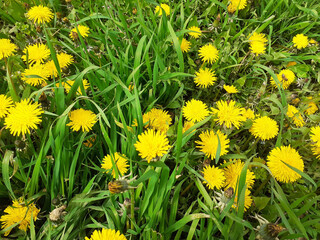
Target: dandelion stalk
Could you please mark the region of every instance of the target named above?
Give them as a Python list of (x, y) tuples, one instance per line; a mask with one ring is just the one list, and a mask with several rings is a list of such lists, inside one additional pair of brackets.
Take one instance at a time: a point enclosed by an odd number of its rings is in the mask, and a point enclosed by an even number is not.
[(11, 96), (14, 101), (19, 101), (19, 99), (15, 86), (11, 77), (11, 74), (9, 66), (9, 61), (7, 61), (7, 58), (4, 58), (5, 63), (6, 67), (7, 77), (8, 85), (10, 93)]

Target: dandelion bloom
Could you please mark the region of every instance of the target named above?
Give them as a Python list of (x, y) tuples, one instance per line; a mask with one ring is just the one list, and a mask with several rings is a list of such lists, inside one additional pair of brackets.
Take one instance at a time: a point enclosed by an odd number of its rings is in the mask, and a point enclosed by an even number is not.
[(48, 73), (50, 77), (51, 75), (52, 79), (53, 77), (57, 77), (58, 73), (57, 69), (54, 62), (52, 61), (54, 60), (51, 60), (49, 61), (44, 64), (43, 63), (44, 67)]
[(158, 16), (162, 16), (162, 10), (164, 10), (164, 11), (166, 15), (166, 16), (170, 15), (170, 7), (166, 4), (160, 4), (160, 6), (156, 6), (155, 10), (155, 14), (158, 14)]
[(305, 123), (302, 116), (299, 112), (297, 108), (296, 108), (292, 105), (288, 104), (290, 105), (288, 105), (287, 116), (293, 119), (294, 124), (298, 127), (302, 127)]
[(273, 138), (277, 136), (279, 128), (278, 129), (278, 125), (276, 121), (266, 116), (262, 117), (260, 117), (255, 119), (251, 128), (250, 131), (256, 138), (260, 138), (262, 140), (268, 140)]
[[(0, 220), (2, 223), (2, 229), (8, 228), (9, 227), (17, 223), (18, 223), (19, 229), (20, 229), (26, 232), (27, 230), (30, 226), (31, 218), (33, 218), (33, 222), (37, 220), (38, 213), (40, 212), (39, 208), (38, 210), (34, 204), (35, 203), (26, 204), (24, 200), (21, 198), (17, 200), (13, 200), (13, 202), (12, 206), (8, 206), (4, 211), (4, 213), (1, 217)], [(8, 236), (12, 229), (11, 229), (6, 232), (5, 232), (4, 236)]]
[(313, 142), (318, 144), (320, 147), (320, 126), (315, 126), (317, 127), (311, 127), (310, 130), (310, 137)]
[[(75, 82), (74, 80), (68, 80), (65, 82), (61, 82), (62, 87), (64, 87), (67, 94), (69, 93), (71, 89)], [(85, 90), (87, 90), (89, 87), (90, 86), (87, 80), (85, 79), (83, 79), (82, 82), (84, 89)], [(83, 95), (85, 94), (82, 90), (80, 86), (79, 86), (76, 93), (78, 95)], [(56, 83), (56, 87), (59, 87), (60, 85), (60, 83)]]
[(250, 36), (249, 40), (250, 48), (251, 52), (257, 55), (262, 54), (264, 54), (266, 50), (266, 44), (268, 41), (263, 33), (258, 33), (255, 32)]
[(94, 231), (90, 237), (91, 238), (86, 237), (85, 240), (104, 240), (108, 239), (117, 240), (126, 240), (126, 237), (118, 231), (116, 231), (113, 229), (109, 229), (103, 228), (101, 231), (97, 230)]
[(202, 69), (199, 69), (199, 71), (195, 73), (196, 77), (195, 77), (194, 81), (196, 85), (203, 88), (207, 88), (209, 86), (213, 85), (217, 78), (216, 79), (215, 73), (213, 70), (206, 68)]
[(274, 148), (269, 154), (267, 158), (267, 165), (269, 168), (272, 174), (277, 180), (285, 183), (294, 182), (302, 176), (296, 172), (286, 165), (287, 164), (303, 172), (304, 168), (304, 163), (301, 157), (297, 151), (290, 146), (282, 146), (280, 147)]
[(188, 52), (190, 50), (191, 44), (191, 43), (184, 38), (183, 38), (181, 42), (180, 47), (182, 52)]
[(245, 110), (246, 109), (235, 106), (236, 102), (232, 100), (228, 102), (229, 101), (225, 101), (221, 100), (217, 103), (217, 109), (213, 108), (211, 108), (212, 113), (217, 115), (217, 119), (214, 120), (218, 122), (219, 122), (220, 126), (224, 124), (227, 128), (231, 128), (233, 126), (238, 129), (240, 126), (242, 122), (246, 121), (246, 119), (243, 115)]
[(67, 67), (74, 62), (73, 56), (63, 52), (62, 52), (57, 55), (57, 59), (59, 63), (60, 68), (64, 68)]
[(210, 159), (215, 159), (217, 152), (218, 147), (220, 141), (220, 156), (222, 156), (228, 153), (227, 147), (228, 148), (229, 147), (229, 143), (230, 141), (225, 134), (223, 134), (219, 129), (216, 133), (212, 130), (208, 131), (208, 130), (204, 132), (202, 132), (199, 136), (201, 140), (202, 141), (196, 141), (196, 143), (200, 145), (196, 147), (199, 148), (201, 152), (205, 153), (206, 156), (212, 158)]
[(316, 143), (318, 144), (313, 144), (311, 145), (311, 149), (313, 153), (316, 157), (318, 159), (320, 159), (320, 143)]
[(15, 44), (11, 43), (12, 42), (8, 39), (0, 39), (0, 60), (4, 58), (6, 58), (12, 55), (16, 51), (17, 47)]
[(296, 49), (301, 49), (307, 47), (309, 43), (308, 37), (303, 34), (296, 34), (298, 35), (294, 36), (292, 42), (294, 43), (294, 47), (298, 48)]
[[(228, 165), (223, 169), (225, 177), (226, 177), (225, 187), (227, 188), (232, 187), (233, 189), (237, 189), (237, 184), (240, 178), (240, 176), (244, 166), (244, 162), (243, 162), (239, 159), (235, 159), (237, 160), (230, 160), (230, 162), (232, 161), (236, 161), (233, 163)], [(247, 169), (246, 175), (246, 179), (245, 183), (247, 186), (247, 188), (251, 188), (252, 187), (254, 183), (255, 177), (254, 173)]]
[[(72, 29), (69, 35), (72, 40), (74, 41), (79, 38), (78, 33), (78, 32), (79, 30), (79, 32), (83, 39), (84, 38), (88, 37), (88, 35), (90, 31), (89, 27), (82, 25), (78, 25), (78, 26)], [(77, 30), (78, 28), (78, 31)]]
[[(114, 155), (113, 159), (116, 166), (122, 177), (128, 170), (128, 166), (129, 167), (127, 160), (125, 157), (116, 152)], [(111, 158), (111, 157), (109, 154), (103, 158), (103, 162), (101, 166), (102, 168), (106, 170), (111, 170), (112, 168), (112, 175), (114, 178), (116, 177)]]
[[(295, 75), (292, 71), (288, 69), (285, 69), (281, 71), (279, 72), (281, 73), (277, 74), (277, 77), (280, 82), (280, 83), (284, 89), (287, 89), (290, 85), (295, 79)], [(271, 78), (271, 84), (274, 86), (276, 86), (276, 83), (272, 76)]]
[(207, 166), (203, 171), (205, 181), (202, 182), (205, 183), (209, 189), (214, 189), (214, 187), (219, 190), (220, 188), (224, 186), (225, 178), (223, 171), (217, 167), (213, 166)]
[[(315, 113), (318, 109), (317, 104), (316, 106), (315, 102), (311, 101), (308, 103), (308, 108), (305, 110), (306, 114), (310, 115)], [(312, 97), (307, 97), (307, 99), (312, 100)]]
[(143, 123), (146, 124), (145, 127), (160, 131), (164, 133), (166, 133), (167, 132), (172, 121), (171, 117), (168, 113), (167, 111), (164, 111), (160, 109), (153, 108), (148, 112), (144, 114), (143, 115)]
[[(251, 194), (251, 192), (247, 187), (245, 191), (244, 206), (244, 211), (248, 211), (247, 210), (252, 204), (253, 200), (250, 194)], [(236, 195), (234, 199), (234, 203), (233, 203), (232, 207), (238, 209), (239, 205), (238, 207), (238, 195)]]
[(237, 9), (241, 10), (245, 8), (247, 4), (247, 0), (230, 0), (230, 5), (229, 3), (227, 10), (228, 8), (228, 12), (232, 13), (236, 12)]
[(185, 121), (184, 123), (184, 127), (183, 128), (182, 133), (184, 133), (193, 126), (194, 126), (194, 122), (189, 121)]
[(206, 104), (199, 100), (191, 99), (193, 100), (188, 101), (184, 107), (182, 108), (183, 114), (184, 117), (189, 121), (196, 122), (204, 120), (209, 114), (209, 111)]
[(226, 91), (226, 92), (230, 94), (237, 93), (238, 93), (238, 91), (235, 86), (231, 85), (226, 85), (226, 83), (223, 87)]
[(199, 55), (202, 59), (203, 62), (207, 62), (211, 64), (217, 61), (219, 57), (219, 52), (215, 46), (212, 45), (214, 44), (208, 44), (204, 46), (202, 46), (199, 50)]
[(71, 126), (71, 129), (74, 131), (79, 131), (80, 129), (84, 132), (85, 131), (90, 131), (95, 123), (97, 122), (97, 115), (95, 114), (91, 111), (80, 108), (81, 109), (74, 110), (71, 112), (69, 114), (70, 123), (67, 124), (67, 126)]
[(44, 44), (33, 44), (35, 45), (30, 45), (25, 48), (23, 52), (24, 52), (25, 55), (21, 56), (24, 61), (27, 61), (27, 57), (28, 57), (28, 61), (30, 64), (37, 63), (43, 63), (44, 61), (44, 60), (48, 59), (50, 55), (50, 51), (46, 45)]
[(37, 6), (33, 6), (32, 9), (31, 7), (27, 14), (29, 20), (35, 21), (33, 22), (36, 23), (40, 24), (44, 22), (50, 22), (54, 15), (51, 11), (51, 9), (47, 7), (45, 7), (41, 5)]
[(159, 131), (154, 131), (153, 129), (149, 129), (144, 132), (138, 136), (138, 140), (134, 145), (140, 156), (148, 161), (148, 163), (153, 160), (157, 157), (161, 157), (165, 154), (166, 154), (169, 149), (171, 146), (169, 145), (169, 141), (165, 134)]
[(199, 27), (193, 26), (187, 29), (191, 31), (192, 32), (188, 32), (188, 33), (191, 37), (196, 39), (200, 37), (201, 35), (201, 29)]
[(5, 119), (5, 125), (7, 129), (10, 129), (10, 133), (14, 135), (15, 136), (25, 135), (26, 133), (30, 133), (30, 129), (37, 129), (37, 124), (41, 124), (41, 115), (43, 112), (39, 103), (31, 103), (31, 99), (25, 99), (15, 104), (15, 106), (9, 109), (7, 117)]
[(248, 108), (248, 109), (245, 110), (243, 114), (243, 116), (247, 119), (254, 119), (255, 117), (254, 111)]
[(8, 110), (13, 106), (13, 102), (11, 98), (12, 97), (7, 97), (6, 95), (0, 94), (0, 119), (6, 116), (7, 115), (9, 111)]
[(33, 86), (38, 86), (43, 84), (44, 83), (45, 83), (49, 76), (50, 75), (47, 69), (46, 67), (45, 69), (45, 65), (41, 64), (35, 64), (29, 68), (24, 70), (24, 71), (21, 75), (21, 80)]

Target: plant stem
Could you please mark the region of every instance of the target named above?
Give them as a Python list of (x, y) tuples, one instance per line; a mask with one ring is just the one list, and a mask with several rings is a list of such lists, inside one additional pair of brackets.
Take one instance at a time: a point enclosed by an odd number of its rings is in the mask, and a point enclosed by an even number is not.
[(9, 61), (8, 63), (7, 58), (4, 58), (5, 64), (6, 66), (7, 78), (9, 90), (11, 96), (14, 101), (19, 101), (19, 98), (14, 84), (11, 77), (11, 73), (9, 67)]

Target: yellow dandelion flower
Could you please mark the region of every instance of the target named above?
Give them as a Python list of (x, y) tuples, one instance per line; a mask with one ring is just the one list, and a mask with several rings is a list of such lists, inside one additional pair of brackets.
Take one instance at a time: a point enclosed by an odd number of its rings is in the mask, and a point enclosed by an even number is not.
[(311, 149), (313, 153), (316, 157), (318, 159), (320, 159), (320, 143), (315, 143), (317, 144), (312, 144), (311, 147)]
[(215, 188), (218, 190), (222, 187), (224, 186), (225, 178), (223, 171), (217, 167), (213, 166), (209, 166), (205, 167), (203, 172), (205, 181), (202, 182), (205, 183), (209, 189), (213, 189)]
[[(291, 70), (287, 69), (280, 71), (280, 73), (276, 75), (278, 79), (282, 85), (284, 89), (287, 89), (290, 85), (295, 79), (295, 75)], [(276, 86), (276, 83), (272, 76), (271, 78), (271, 84), (274, 86)]]
[(242, 123), (242, 122), (246, 121), (246, 119), (243, 115), (245, 111), (245, 109), (237, 106), (235, 101), (231, 100), (229, 102), (221, 100), (217, 103), (217, 109), (213, 108), (210, 108), (214, 115), (215, 113), (217, 117), (218, 118), (214, 120), (221, 125), (225, 124), (224, 125), (228, 128), (230, 128), (233, 126), (238, 129)]
[(170, 147), (169, 142), (165, 134), (159, 131), (154, 131), (153, 129), (149, 129), (144, 132), (138, 136), (138, 140), (134, 145), (139, 154), (142, 158), (147, 160), (149, 164), (151, 160), (155, 160), (156, 157), (161, 157), (165, 154), (166, 154)]
[[(253, 201), (253, 200), (250, 194), (251, 194), (251, 191), (246, 188), (245, 192), (244, 207), (244, 211), (248, 211), (246, 210), (252, 205)], [(238, 195), (236, 195), (234, 199), (234, 202), (232, 207), (238, 209), (239, 205), (238, 207)]]
[(149, 127), (155, 130), (161, 131), (161, 132), (165, 133), (167, 132), (172, 121), (171, 117), (168, 113), (167, 111), (164, 111), (160, 109), (157, 109), (153, 108), (148, 112), (144, 114), (143, 115), (143, 123), (147, 125), (144, 126), (147, 128)]
[(34, 64), (34, 65), (29, 68), (30, 69), (25, 69), (25, 70), (21, 75), (21, 80), (33, 86), (38, 86), (43, 84), (47, 80), (48, 80), (49, 75), (50, 75), (47, 69), (46, 67), (45, 69), (45, 65), (41, 64)]
[(273, 138), (277, 136), (279, 128), (278, 129), (278, 125), (276, 121), (266, 116), (262, 117), (260, 117), (255, 119), (251, 128), (250, 131), (256, 138), (260, 138), (262, 140), (268, 140)]
[(43, 112), (39, 103), (31, 103), (31, 99), (25, 99), (15, 104), (15, 106), (9, 109), (7, 117), (5, 119), (5, 125), (7, 129), (9, 129), (11, 134), (15, 136), (25, 135), (26, 133), (30, 133), (31, 128), (32, 129), (37, 129), (37, 124), (41, 124), (41, 115)]
[[(34, 203), (26, 204), (22, 197), (21, 198), (17, 200), (13, 200), (13, 202), (12, 206), (8, 206), (4, 211), (4, 213), (1, 217), (0, 220), (2, 223), (2, 229), (8, 228), (9, 227), (17, 223), (18, 223), (19, 229), (20, 229), (26, 232), (28, 228), (30, 228), (31, 217), (35, 222), (37, 220), (38, 212), (39, 214), (40, 210), (36, 208), (35, 204)], [(11, 229), (6, 232), (5, 232), (4, 236), (8, 236), (10, 233), (12, 229)]]
[(26, 54), (21, 57), (24, 61), (27, 61), (27, 54), (28, 56), (28, 61), (30, 64), (37, 63), (43, 63), (44, 61), (44, 60), (48, 59), (50, 55), (50, 51), (46, 45), (44, 44), (33, 44), (35, 45), (30, 45), (25, 48), (23, 52)]
[(310, 130), (310, 137), (312, 141), (320, 146), (320, 126), (315, 126), (317, 127), (311, 127)]
[(245, 110), (243, 114), (243, 116), (247, 119), (254, 119), (255, 117), (254, 111), (248, 108), (248, 109)]
[(292, 105), (288, 104), (290, 105), (288, 105), (287, 116), (293, 119), (294, 124), (298, 127), (302, 127), (305, 123), (302, 116), (299, 112), (297, 108), (296, 108)]
[(292, 118), (293, 116), (294, 118), (295, 114), (299, 112), (297, 108), (296, 108), (292, 105), (288, 104), (290, 105), (288, 105), (287, 116)]
[(81, 109), (74, 110), (69, 113), (70, 124), (69, 122), (67, 125), (67, 126), (71, 126), (71, 129), (74, 131), (79, 131), (80, 129), (84, 132), (85, 131), (89, 132), (97, 121), (97, 115), (95, 114), (91, 111), (80, 108)]
[(170, 7), (166, 4), (160, 4), (160, 6), (156, 6), (155, 10), (155, 14), (159, 15), (157, 16), (162, 16), (162, 9), (165, 13), (167, 17), (168, 16), (170, 15)]
[(187, 33), (191, 36), (191, 37), (196, 39), (200, 37), (202, 33), (201, 34), (201, 29), (199, 27), (193, 26), (189, 28), (188, 29), (188, 30), (192, 31)]
[(237, 93), (238, 93), (238, 91), (235, 86), (231, 85), (231, 86), (225, 84), (223, 87), (226, 91), (226, 92), (230, 94)]
[[(90, 33), (90, 28), (86, 26), (82, 25), (78, 25), (78, 26), (72, 29), (69, 35), (72, 39), (74, 42), (77, 38), (78, 40), (78, 32), (79, 31), (80, 34), (82, 38), (84, 38), (88, 37), (89, 31)], [(78, 29), (78, 30), (77, 32), (77, 27)]]
[(204, 120), (209, 114), (209, 111), (206, 104), (199, 100), (191, 99), (193, 100), (188, 101), (184, 107), (182, 108), (183, 114), (183, 115), (188, 121), (197, 122)]
[(189, 51), (191, 47), (191, 43), (184, 38), (183, 38), (181, 42), (180, 47), (182, 52), (187, 52)]
[(309, 43), (308, 37), (303, 34), (296, 34), (298, 35), (294, 36), (292, 41), (294, 45), (297, 49), (301, 49), (307, 47)]
[[(122, 177), (128, 170), (128, 168), (129, 166), (126, 158), (120, 154), (116, 152), (113, 159), (115, 163), (117, 168), (121, 175)], [(102, 168), (106, 170), (110, 170), (113, 169), (112, 171), (112, 175), (114, 179), (116, 177), (111, 158), (111, 157), (109, 154), (103, 158), (103, 162), (101, 166)]]
[(101, 231), (97, 230), (94, 231), (90, 237), (91, 238), (86, 237), (85, 240), (104, 240), (108, 239), (117, 240), (127, 240), (125, 236), (118, 231), (116, 231), (113, 229), (107, 229), (103, 228)]
[(46, 22), (50, 22), (54, 15), (51, 11), (51, 9), (47, 7), (45, 7), (41, 5), (37, 6), (33, 6), (32, 9), (31, 7), (27, 14), (29, 20), (34, 21), (34, 23), (36, 23), (40, 24)]
[(318, 44), (316, 40), (312, 39), (310, 39), (309, 42), (309, 44), (316, 44), (314, 45)]
[(220, 156), (222, 156), (228, 153), (227, 147), (228, 148), (229, 147), (229, 143), (230, 141), (225, 134), (223, 134), (219, 129), (216, 133), (212, 130), (208, 131), (202, 132), (199, 136), (201, 140), (201, 141), (194, 142), (200, 145), (196, 147), (199, 148), (201, 152), (205, 153), (206, 156), (212, 158), (210, 159), (215, 159), (217, 152), (217, 151), (219, 144), (219, 140), (220, 142)]
[(193, 126), (194, 126), (194, 122), (190, 121), (185, 121), (184, 126), (182, 132), (183, 133), (184, 133)]
[(12, 97), (7, 97), (6, 95), (0, 94), (0, 119), (4, 117), (8, 114), (8, 110), (13, 106), (13, 102), (11, 98)]
[[(233, 162), (234, 161), (234, 163), (228, 165), (223, 169), (225, 177), (226, 177), (225, 187), (228, 188), (232, 187), (233, 189), (237, 189), (239, 179), (244, 166), (244, 162), (243, 162), (239, 159), (234, 159), (236, 160), (230, 160), (230, 162)], [(246, 181), (245, 182), (247, 186), (247, 188), (251, 188), (252, 187), (254, 183), (255, 177), (254, 173), (247, 169), (246, 177)]]
[(301, 157), (298, 152), (289, 145), (290, 146), (283, 146), (275, 148), (270, 152), (267, 158), (267, 165), (269, 168), (272, 174), (278, 181), (286, 183), (293, 182), (294, 182), (300, 178), (302, 176), (290, 168), (285, 164), (287, 164), (303, 172), (304, 168), (304, 163)]
[(204, 46), (202, 46), (199, 50), (199, 55), (203, 62), (207, 62), (211, 64), (217, 61), (219, 57), (219, 52), (215, 46), (212, 45), (214, 44), (208, 44)]
[(0, 39), (0, 60), (4, 58), (6, 58), (12, 55), (16, 51), (17, 47), (15, 44), (11, 43), (12, 42), (8, 39)]
[[(65, 82), (61, 82), (62, 87), (64, 87), (67, 94), (69, 93), (71, 89), (75, 82), (74, 80), (68, 80)], [(87, 90), (89, 87), (90, 86), (87, 80), (85, 79), (83, 79), (82, 82), (84, 89), (85, 90)], [(80, 86), (79, 86), (76, 93), (78, 95), (83, 95), (86, 94), (82, 91)], [(60, 83), (56, 83), (56, 87), (59, 87), (60, 85)]]
[(67, 67), (74, 62), (73, 56), (63, 52), (62, 52), (58, 54), (57, 57), (59, 64), (59, 65), (61, 69)]
[(251, 52), (257, 55), (262, 54), (264, 54), (266, 50), (266, 44), (268, 41), (263, 33), (258, 33), (255, 32), (250, 36), (249, 40), (250, 48)]
[(44, 67), (48, 73), (50, 77), (51, 75), (52, 79), (54, 77), (52, 76), (57, 77), (58, 73), (57, 69), (53, 61), (54, 60), (51, 60), (49, 61), (44, 64), (43, 63)]
[(194, 81), (196, 85), (203, 88), (207, 88), (209, 86), (213, 85), (214, 83), (217, 79), (213, 70), (206, 68), (202, 69), (199, 69), (199, 71), (195, 73), (196, 77), (195, 77)]
[(247, 0), (230, 0), (230, 4), (228, 5), (228, 9), (227, 7), (229, 13), (233, 13), (236, 12), (237, 9), (241, 10), (245, 8), (247, 4)]
[[(305, 111), (307, 115), (311, 115), (315, 113), (318, 109), (317, 104), (316, 106), (315, 102), (311, 101), (308, 103), (308, 107)], [(312, 100), (312, 97), (306, 97), (310, 100)]]

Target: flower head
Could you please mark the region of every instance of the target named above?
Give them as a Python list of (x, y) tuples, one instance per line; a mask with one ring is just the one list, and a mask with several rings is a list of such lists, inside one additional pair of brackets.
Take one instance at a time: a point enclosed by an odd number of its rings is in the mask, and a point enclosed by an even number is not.
[(85, 131), (90, 131), (95, 123), (97, 122), (97, 115), (95, 114), (91, 111), (80, 108), (81, 109), (74, 110), (71, 112), (69, 114), (70, 123), (67, 124), (67, 126), (71, 126), (71, 129), (74, 131), (79, 131), (80, 129), (84, 132)]
[(317, 127), (311, 127), (310, 130), (310, 137), (313, 142), (320, 145), (320, 126), (315, 126)]
[[(240, 176), (244, 166), (244, 164), (241, 160), (237, 159), (235, 160), (229, 160), (232, 161), (236, 161), (233, 163), (228, 165), (223, 169), (225, 177), (226, 177), (225, 187), (227, 188), (231, 187), (234, 189), (238, 189), (237, 184), (240, 178)], [(246, 175), (246, 179), (245, 183), (247, 186), (247, 188), (251, 188), (253, 186), (255, 177), (254, 173), (247, 169)]]
[(25, 48), (23, 52), (24, 52), (25, 55), (21, 56), (24, 61), (27, 61), (27, 57), (28, 57), (28, 61), (30, 64), (37, 63), (43, 63), (50, 55), (50, 51), (46, 45), (44, 44), (33, 44), (35, 45), (30, 45)]
[(8, 39), (0, 39), (0, 60), (4, 58), (6, 58), (12, 55), (16, 51), (17, 47), (15, 44), (11, 43), (12, 42)]
[(294, 43), (294, 47), (298, 48), (296, 49), (301, 49), (307, 47), (309, 43), (308, 37), (303, 34), (296, 34), (298, 35), (294, 36), (292, 42)]
[(210, 110), (214, 113), (212, 114), (217, 114), (217, 119), (214, 120), (218, 122), (219, 122), (220, 126), (224, 124), (227, 128), (232, 128), (230, 127), (234, 126), (238, 129), (240, 126), (242, 122), (246, 121), (246, 119), (243, 115), (245, 110), (246, 109), (235, 106), (236, 102), (232, 100), (228, 102), (226, 101), (220, 100), (217, 104), (217, 109), (213, 108)]
[[(68, 80), (65, 82), (61, 82), (62, 87), (64, 87), (67, 94), (69, 93), (71, 89), (75, 82), (74, 80)], [(85, 91), (86, 90), (89, 88), (89, 84), (87, 80), (85, 79), (84, 80), (83, 78), (82, 83)], [(82, 90), (80, 86), (79, 86), (76, 93), (78, 95), (83, 95), (85, 94)], [(56, 83), (56, 87), (59, 87), (60, 85), (60, 83)]]
[(12, 97), (7, 97), (6, 95), (0, 94), (0, 119), (4, 117), (8, 114), (8, 110), (13, 106), (13, 102), (11, 98)]
[(217, 167), (213, 166), (206, 166), (208, 167), (204, 168), (203, 175), (204, 173), (204, 179), (207, 181), (203, 181), (208, 187), (210, 189), (214, 189), (214, 187), (219, 190), (220, 188), (224, 186), (225, 178), (223, 171)]
[[(127, 162), (127, 159), (118, 153), (116, 152), (114, 155), (113, 159), (116, 166), (122, 177), (128, 170), (128, 168), (129, 166)], [(101, 166), (102, 168), (106, 170), (111, 170), (112, 168), (112, 175), (114, 178), (116, 177), (111, 158), (111, 157), (109, 154), (103, 158), (103, 162)]]
[[(79, 30), (79, 32), (82, 38), (84, 38), (88, 37), (88, 35), (90, 31), (89, 27), (82, 25), (78, 25), (78, 26), (72, 29), (69, 35), (72, 40), (74, 41), (79, 38), (78, 33)], [(78, 29), (78, 31), (76, 30)]]
[(199, 27), (193, 26), (187, 29), (193, 32), (188, 32), (188, 33), (191, 37), (196, 39), (200, 37), (201, 35), (201, 29)]
[(165, 13), (167, 17), (168, 16), (170, 15), (170, 7), (166, 4), (160, 4), (160, 6), (156, 6), (155, 10), (155, 14), (159, 15), (157, 16), (162, 16), (162, 9)]
[(200, 145), (196, 147), (199, 148), (201, 152), (205, 153), (206, 156), (212, 158), (210, 159), (215, 159), (219, 145), (220, 145), (220, 156), (222, 156), (228, 153), (227, 147), (228, 148), (229, 147), (229, 143), (230, 141), (225, 134), (223, 134), (219, 129), (216, 133), (212, 130), (208, 131), (202, 132), (199, 136), (201, 140), (202, 141), (196, 141), (196, 143)]
[(314, 144), (312, 144), (311, 147), (311, 149), (314, 155), (315, 155), (317, 159), (320, 159), (320, 144), (318, 143)]
[(228, 8), (228, 12), (233, 13), (238, 9), (241, 10), (245, 8), (247, 4), (247, 0), (230, 0), (230, 5), (229, 3), (227, 10)]
[(293, 121), (297, 127), (302, 127), (305, 123), (302, 116), (299, 112), (297, 108), (296, 108), (292, 105), (288, 104), (290, 105), (288, 105), (287, 116), (293, 119)]
[(10, 133), (14, 135), (15, 136), (25, 135), (26, 133), (30, 133), (30, 129), (37, 129), (37, 124), (41, 123), (41, 115), (43, 111), (38, 103), (31, 103), (31, 99), (25, 99), (20, 102), (16, 103), (15, 106), (9, 109), (7, 117), (5, 119), (5, 125), (7, 129), (10, 129)]
[[(30, 226), (31, 218), (35, 221), (37, 220), (37, 216), (40, 211), (41, 210), (37, 209), (34, 203), (26, 204), (22, 197), (21, 198), (17, 200), (13, 200), (13, 202), (12, 206), (8, 206), (4, 211), (5, 215), (4, 213), (1, 217), (0, 220), (2, 223), (2, 229), (8, 228), (9, 227), (17, 223), (19, 223), (19, 229), (26, 231)], [(4, 233), (5, 236), (8, 236), (11, 230), (11, 229)]]
[(207, 105), (200, 100), (193, 99), (189, 101), (188, 101), (184, 107), (182, 108), (183, 114), (184, 117), (189, 121), (196, 122), (204, 120), (209, 114), (209, 109), (208, 111)]
[(184, 123), (184, 127), (183, 128), (182, 133), (184, 133), (193, 126), (194, 126), (194, 122), (189, 121), (185, 121)]
[(166, 154), (170, 147), (169, 142), (165, 134), (159, 131), (154, 131), (153, 129), (149, 129), (144, 132), (138, 136), (138, 140), (134, 145), (140, 156), (148, 161), (148, 164), (149, 162), (157, 157), (161, 157), (165, 154)]
[(254, 32), (250, 37), (249, 40), (250, 48), (251, 52), (257, 55), (262, 54), (264, 54), (266, 49), (266, 46), (265, 46), (268, 41), (263, 33), (258, 33)]
[(266, 116), (262, 117), (260, 117), (255, 119), (251, 128), (250, 131), (256, 138), (260, 138), (262, 140), (268, 140), (273, 138), (277, 136), (278, 132), (278, 125), (276, 121)]
[(206, 68), (202, 69), (202, 67), (199, 71), (195, 73), (196, 76), (194, 80), (195, 84), (200, 87), (206, 88), (209, 86), (213, 85), (217, 78), (216, 79), (215, 73), (213, 70)]
[(118, 231), (116, 231), (113, 229), (109, 229), (103, 228), (101, 231), (97, 230), (94, 231), (90, 237), (91, 238), (86, 237), (85, 240), (104, 240), (108, 239), (117, 240), (126, 240), (126, 237)]
[[(247, 187), (245, 191), (244, 206), (244, 211), (246, 211), (252, 204), (253, 200), (250, 194), (251, 194), (251, 192)], [(234, 199), (234, 202), (232, 207), (238, 209), (238, 204), (239, 198), (238, 200), (238, 195), (236, 195)]]
[[(318, 109), (317, 104), (316, 106), (315, 102), (311, 101), (308, 103), (308, 108), (305, 110), (306, 114), (310, 115), (315, 113)], [(312, 97), (306, 97), (310, 100), (312, 100)]]
[(50, 22), (54, 15), (51, 11), (50, 8), (40, 5), (38, 6), (34, 6), (31, 8), (30, 9), (27, 14), (29, 20), (31, 20), (35, 22), (36, 23), (40, 24), (44, 22)]
[(167, 111), (164, 111), (160, 109), (153, 108), (148, 112), (144, 114), (143, 115), (143, 123), (147, 125), (144, 127), (149, 127), (155, 130), (161, 131), (161, 132), (165, 133), (167, 132), (172, 121), (171, 117), (168, 113)]
[(255, 117), (254, 111), (249, 108), (248, 109), (247, 108), (243, 114), (243, 116), (247, 119), (254, 119)]
[[(284, 89), (287, 89), (290, 85), (295, 79), (295, 75), (291, 70), (287, 69), (280, 71), (280, 73), (276, 75), (278, 79), (282, 85)], [(276, 86), (276, 83), (272, 76), (271, 78), (271, 84), (274, 86)]]
[(238, 93), (238, 91), (235, 86), (231, 85), (226, 85), (226, 83), (223, 87), (226, 91), (226, 92), (230, 94), (237, 93)]
[(180, 47), (182, 52), (188, 52), (190, 50), (191, 44), (191, 43), (184, 38), (183, 38), (181, 42)]
[(60, 68), (64, 68), (67, 67), (74, 62), (73, 56), (63, 52), (62, 52), (57, 55), (57, 59), (59, 63)]
[(21, 80), (33, 86), (38, 86), (44, 83), (45, 83), (49, 76), (50, 75), (47, 69), (46, 67), (45, 69), (45, 65), (41, 64), (34, 64), (34, 65), (24, 71), (21, 75)]
[(294, 182), (302, 176), (285, 164), (287, 164), (303, 172), (304, 168), (304, 164), (302, 159), (298, 152), (290, 146), (282, 146), (280, 147), (274, 148), (269, 154), (267, 158), (267, 165), (269, 168), (273, 176), (279, 181), (286, 183), (290, 182)]
[(208, 44), (204, 46), (202, 46), (199, 50), (199, 55), (202, 59), (202, 61), (207, 62), (211, 64), (217, 61), (219, 57), (219, 52), (215, 46), (212, 45), (214, 44)]

